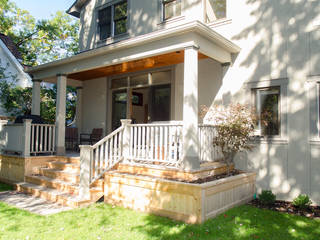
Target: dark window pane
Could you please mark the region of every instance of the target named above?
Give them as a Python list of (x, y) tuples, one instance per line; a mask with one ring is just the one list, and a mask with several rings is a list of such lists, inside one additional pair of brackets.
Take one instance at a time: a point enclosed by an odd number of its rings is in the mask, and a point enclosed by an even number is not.
[(121, 2), (123, 3), (116, 4), (114, 8), (114, 19), (117, 20), (123, 18), (127, 16), (127, 2)]
[(164, 20), (166, 20), (176, 16), (180, 16), (181, 14), (181, 0), (165, 0), (163, 1), (164, 15)]
[(226, 18), (226, 0), (205, 0), (206, 2), (206, 20), (207, 22), (211, 22), (215, 21), (219, 19)]
[(99, 26), (100, 40), (106, 39), (107, 38), (111, 36), (111, 7), (106, 7), (108, 8), (103, 9), (98, 12)]
[(121, 19), (123, 20), (119, 20), (115, 21), (115, 31), (114, 35), (123, 34), (121, 33), (126, 33), (127, 31), (127, 19)]
[(270, 88), (266, 89), (261, 89), (257, 90), (257, 112), (258, 112), (260, 116), (259, 118), (261, 130), (262, 135), (279, 135), (280, 133), (280, 113), (279, 104), (280, 96), (280, 92), (279, 88)]

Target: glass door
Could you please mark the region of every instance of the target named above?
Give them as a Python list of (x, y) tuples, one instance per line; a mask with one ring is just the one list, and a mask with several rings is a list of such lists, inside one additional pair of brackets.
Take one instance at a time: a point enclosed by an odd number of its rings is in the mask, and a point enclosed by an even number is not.
[(158, 121), (169, 121), (170, 119), (171, 93), (171, 85), (169, 84), (165, 84), (167, 85), (163, 85), (153, 86), (151, 87), (150, 96), (151, 100), (150, 103), (150, 107), (149, 111), (151, 114), (150, 113), (150, 118), (151, 122)]
[(127, 91), (125, 90), (121, 90), (117, 91), (113, 91), (112, 94), (112, 131), (113, 131), (119, 127), (121, 126), (121, 119), (126, 119), (127, 111)]

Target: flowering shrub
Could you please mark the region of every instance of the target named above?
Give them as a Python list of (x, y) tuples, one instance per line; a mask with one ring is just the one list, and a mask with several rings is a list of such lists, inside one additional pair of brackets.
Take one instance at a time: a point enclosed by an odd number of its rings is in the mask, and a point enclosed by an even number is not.
[(220, 106), (213, 106), (209, 108), (203, 107), (201, 109), (200, 117), (204, 117), (204, 122), (207, 123), (212, 124), (216, 126), (216, 136), (213, 142), (214, 146), (220, 147), (221, 151), (228, 166), (230, 166), (233, 162), (233, 158), (236, 153), (241, 151), (252, 150), (253, 146), (249, 142), (254, 132), (254, 127), (256, 119), (254, 112), (251, 109), (244, 105), (238, 104), (232, 105), (232, 104), (226, 107)]

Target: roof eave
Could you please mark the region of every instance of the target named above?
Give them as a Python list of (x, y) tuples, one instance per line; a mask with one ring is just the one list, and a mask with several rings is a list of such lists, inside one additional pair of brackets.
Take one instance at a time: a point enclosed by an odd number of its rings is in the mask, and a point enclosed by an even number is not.
[(156, 40), (165, 38), (171, 36), (180, 34), (186, 32), (194, 31), (210, 39), (219, 45), (226, 49), (231, 53), (236, 53), (240, 52), (241, 48), (232, 42), (216, 32), (204, 24), (198, 21), (194, 21), (175, 27), (169, 29), (161, 30), (140, 36), (121, 42), (94, 49), (89, 51), (83, 52), (77, 55), (52, 62), (30, 68), (27, 72), (31, 73), (43, 70), (49, 68), (76, 61), (83, 59), (89, 58), (93, 56), (102, 54), (119, 49), (131, 47), (144, 44), (144, 43)]

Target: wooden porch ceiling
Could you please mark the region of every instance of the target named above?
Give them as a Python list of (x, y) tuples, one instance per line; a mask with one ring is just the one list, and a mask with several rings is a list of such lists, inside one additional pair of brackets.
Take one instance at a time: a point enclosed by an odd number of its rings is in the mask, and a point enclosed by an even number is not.
[[(139, 71), (154, 68), (172, 65), (177, 64), (184, 62), (184, 50), (165, 54), (147, 58), (123, 63), (105, 67), (102, 67), (81, 72), (70, 74), (69, 73), (68, 78), (83, 81), (109, 76), (113, 75), (126, 73)], [(204, 59), (209, 57), (199, 52), (198, 57), (200, 59)]]

